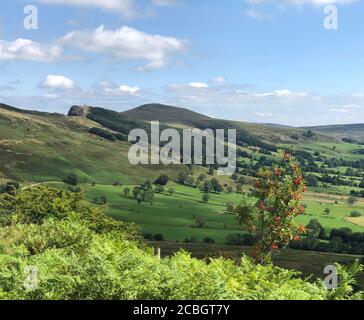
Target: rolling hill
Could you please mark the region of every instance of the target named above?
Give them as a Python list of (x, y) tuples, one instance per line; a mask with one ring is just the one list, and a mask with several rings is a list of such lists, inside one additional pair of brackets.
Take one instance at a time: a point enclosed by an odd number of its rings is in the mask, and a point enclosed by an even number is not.
[[(126, 183), (137, 183), (150, 177), (154, 177), (163, 172), (175, 177), (182, 167), (130, 166), (127, 156), (130, 144), (126, 141), (109, 141), (89, 132), (89, 128), (98, 128), (114, 134), (120, 134), (125, 138), (132, 129), (139, 128), (150, 129), (149, 121), (158, 118), (162, 123), (160, 128), (175, 127), (179, 129), (188, 126), (203, 129), (222, 129), (237, 128), (237, 144), (249, 152), (255, 152), (258, 148), (274, 152), (279, 144), (287, 144), (291, 145), (303, 143), (308, 144), (335, 140), (324, 135), (318, 135), (312, 140), (302, 136), (303, 129), (279, 127), (238, 122), (211, 118), (186, 109), (156, 104), (149, 104), (122, 113), (111, 110), (86, 106), (75, 106), (71, 107), (68, 115), (23, 110), (6, 105), (0, 105), (0, 179), (12, 179), (26, 182), (57, 181), (63, 180), (68, 173), (75, 173), (85, 180), (103, 183), (112, 183), (116, 181), (122, 181)], [(299, 136), (299, 142), (292, 136)]]
[(359, 142), (364, 142), (364, 124), (348, 124), (344, 125), (332, 125), (324, 126), (308, 127), (304, 129), (306, 129), (321, 133), (323, 134), (332, 136), (338, 138), (344, 138), (351, 139), (355, 140)]
[(104, 183), (112, 183), (118, 181), (138, 183), (164, 172), (173, 175), (177, 169), (154, 166), (153, 167), (141, 166), (137, 167), (130, 165), (127, 156), (130, 145), (126, 142), (117, 141), (112, 142), (91, 134), (87, 131), (93, 127), (103, 128), (98, 123), (85, 117), (71, 117), (63, 115), (21, 110), (5, 105), (0, 105), (0, 180), (16, 180), (24, 182), (62, 181), (68, 173), (76, 173), (85, 181)]
[(139, 120), (148, 121), (158, 121), (166, 123), (176, 123), (189, 125), (192, 120), (207, 121), (212, 119), (212, 118), (196, 112), (187, 109), (171, 106), (160, 104), (148, 104), (120, 113), (124, 116), (135, 119)]

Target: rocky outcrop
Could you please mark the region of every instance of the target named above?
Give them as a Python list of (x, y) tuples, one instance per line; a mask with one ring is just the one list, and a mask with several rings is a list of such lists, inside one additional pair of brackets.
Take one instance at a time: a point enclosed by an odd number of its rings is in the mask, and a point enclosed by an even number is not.
[(92, 107), (86, 106), (72, 106), (69, 111), (68, 114), (68, 116), (73, 116), (86, 117), (90, 112), (90, 108)]

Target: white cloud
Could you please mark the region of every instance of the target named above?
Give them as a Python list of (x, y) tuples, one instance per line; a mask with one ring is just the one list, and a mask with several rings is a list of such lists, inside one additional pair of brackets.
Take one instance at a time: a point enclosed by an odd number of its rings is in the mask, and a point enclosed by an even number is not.
[(257, 93), (253, 94), (254, 97), (259, 98), (273, 97), (280, 98), (298, 98), (307, 97), (309, 94), (306, 92), (292, 92), (291, 90), (285, 89), (280, 89), (282, 90), (277, 90), (270, 92), (261, 93)]
[(55, 45), (48, 45), (40, 43), (34, 42), (32, 40), (20, 38), (12, 42), (0, 40), (0, 59), (7, 60), (21, 60), (39, 62), (51, 62), (62, 59), (63, 50), (61, 46)]
[(66, 45), (75, 47), (79, 49), (94, 52), (105, 53), (110, 57), (114, 59), (135, 60), (145, 60), (148, 62), (146, 65), (138, 67), (137, 71), (146, 71), (158, 69), (166, 66), (175, 54), (185, 52), (187, 48), (187, 41), (175, 38), (148, 34), (129, 27), (125, 26), (114, 31), (105, 29), (103, 25), (94, 30), (88, 30), (74, 31), (67, 34), (61, 39), (57, 40), (60, 45)]
[(209, 86), (205, 83), (199, 82), (191, 82), (189, 85), (190, 87), (200, 89), (207, 89), (208, 87)]
[(226, 82), (226, 80), (223, 76), (219, 76), (214, 78), (213, 77), (212, 82), (221, 84)]
[(137, 10), (135, 6), (134, 0), (38, 0), (38, 2), (53, 5), (67, 5), (81, 7), (91, 7), (98, 8), (110, 12), (120, 14), (126, 18), (134, 18), (137, 14)]
[(70, 90), (75, 89), (75, 85), (74, 81), (64, 76), (60, 75), (47, 75), (46, 79), (39, 85), (43, 88), (51, 89), (55, 89)]
[(140, 88), (136, 86), (132, 87), (125, 85), (120, 85), (119, 87), (115, 88), (104, 88), (104, 92), (118, 95), (116, 94), (136, 94), (140, 92)]

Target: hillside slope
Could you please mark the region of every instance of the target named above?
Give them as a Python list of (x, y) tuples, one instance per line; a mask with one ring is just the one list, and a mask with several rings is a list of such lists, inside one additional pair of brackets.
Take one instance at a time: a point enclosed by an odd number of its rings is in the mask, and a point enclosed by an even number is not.
[(339, 138), (346, 138), (356, 140), (362, 142), (364, 142), (364, 124), (348, 124), (346, 125), (336, 125), (320, 126), (305, 128), (307, 129), (327, 135), (330, 135)]
[(68, 117), (63, 115), (23, 111), (7, 106), (0, 106), (0, 180), (11, 179), (22, 181), (40, 182), (45, 181), (59, 181), (65, 178), (71, 172), (78, 174), (81, 178), (98, 183), (112, 183), (118, 181), (125, 183), (145, 181), (148, 177), (156, 177), (161, 171), (174, 175), (177, 168), (139, 166), (137, 167), (130, 165), (127, 156), (130, 145), (126, 142), (111, 142), (88, 133), (89, 128), (101, 126), (95, 122), (83, 117)]
[[(89, 128), (98, 127), (126, 137), (133, 128), (151, 129), (148, 121), (157, 117), (163, 119), (161, 129), (172, 126), (178, 128), (191, 126), (202, 129), (224, 129), (237, 128), (237, 142), (239, 146), (252, 149), (258, 148), (271, 151), (277, 150), (279, 144), (293, 144), (326, 140), (331, 138), (318, 135), (312, 140), (307, 140), (302, 134), (303, 130), (237, 122), (227, 120), (213, 119), (186, 109), (154, 104), (140, 107), (123, 113), (105, 109), (86, 106), (73, 106), (70, 110), (68, 116), (41, 112), (21, 110), (7, 105), (0, 105), (0, 179), (13, 179), (23, 181), (59, 181), (65, 178), (71, 172), (78, 174), (81, 178), (100, 183), (112, 183), (118, 181), (136, 183), (155, 177), (162, 172), (174, 177), (181, 170), (181, 166), (130, 166), (127, 156), (129, 148), (129, 142), (109, 141), (89, 133)], [(299, 136), (299, 141), (291, 137), (294, 135)]]
[(192, 120), (211, 120), (212, 118), (196, 112), (187, 109), (171, 106), (160, 104), (148, 104), (120, 113), (124, 116), (135, 119), (139, 120), (148, 121), (160, 121), (166, 123), (176, 123), (189, 125)]

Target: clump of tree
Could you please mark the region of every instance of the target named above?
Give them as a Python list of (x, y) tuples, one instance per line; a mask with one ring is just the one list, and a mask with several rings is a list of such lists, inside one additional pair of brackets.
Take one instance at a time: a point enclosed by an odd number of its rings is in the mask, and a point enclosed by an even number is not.
[(326, 238), (326, 234), (325, 230), (321, 224), (317, 219), (312, 219), (306, 227), (308, 234), (310, 234), (314, 236), (315, 238), (324, 239)]
[(308, 138), (312, 138), (316, 136), (317, 134), (311, 130), (309, 130), (305, 131), (302, 135), (304, 135), (302, 136)]
[(168, 175), (164, 174), (161, 175), (156, 179), (154, 183), (155, 185), (166, 186), (169, 180), (169, 179)]
[(188, 181), (188, 174), (185, 172), (179, 172), (177, 179), (177, 183), (181, 184), (182, 185), (186, 185)]
[(89, 129), (89, 133), (93, 134), (110, 141), (116, 141), (116, 139), (115, 135), (111, 132), (100, 128), (94, 127)]
[(148, 187), (150, 182), (150, 181), (145, 184), (141, 186), (135, 186), (132, 191), (133, 196), (136, 201), (140, 204), (142, 202), (147, 202), (152, 203), (154, 199), (154, 193), (153, 189)]
[(69, 185), (76, 186), (79, 184), (79, 179), (78, 175), (74, 174), (75, 173), (71, 173), (67, 175), (67, 177), (62, 181), (65, 183)]
[(18, 190), (19, 190), (20, 186), (18, 182), (14, 181), (9, 181), (2, 185), (0, 185), (0, 193), (6, 193), (11, 195), (15, 195)]

